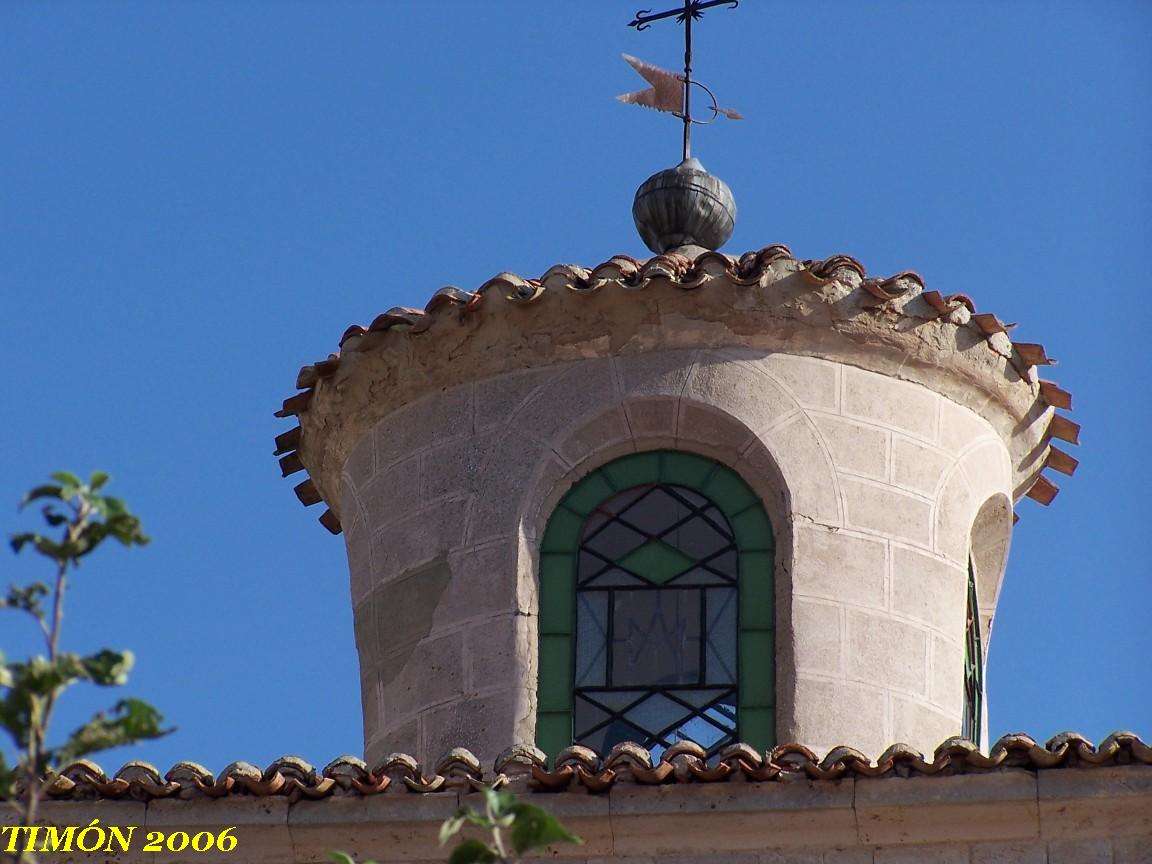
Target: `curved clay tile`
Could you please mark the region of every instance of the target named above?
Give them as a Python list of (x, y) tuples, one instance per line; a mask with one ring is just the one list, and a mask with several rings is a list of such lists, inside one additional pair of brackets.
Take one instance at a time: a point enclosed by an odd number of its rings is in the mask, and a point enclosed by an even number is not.
[(597, 793), (611, 788), (625, 773), (640, 786), (724, 781), (739, 775), (752, 782), (780, 780), (801, 775), (815, 781), (852, 777), (932, 776), (959, 772), (987, 772), (1009, 768), (1035, 771), (1125, 765), (1152, 766), (1152, 748), (1133, 733), (1122, 731), (1110, 735), (1097, 746), (1076, 732), (1060, 733), (1042, 746), (1025, 734), (1004, 735), (984, 754), (970, 741), (955, 736), (938, 745), (930, 761), (916, 749), (900, 744), (888, 747), (874, 763), (857, 749), (845, 746), (833, 748), (822, 759), (801, 744), (783, 744), (763, 754), (746, 744), (732, 744), (709, 761), (695, 744), (677, 744), (653, 760), (651, 753), (636, 743), (617, 744), (604, 758), (588, 748), (576, 746), (564, 750), (549, 771), (542, 751), (527, 745), (508, 749), (497, 758), (494, 771), (487, 774), (471, 751), (456, 747), (437, 762), (433, 773), (425, 775), (416, 759), (406, 754), (391, 754), (373, 771), (357, 757), (339, 757), (319, 771), (299, 757), (282, 757), (263, 771), (248, 762), (235, 762), (225, 767), (215, 779), (204, 766), (181, 761), (164, 776), (146, 762), (129, 762), (110, 778), (97, 763), (84, 760), (71, 764), (50, 779), (45, 788), (48, 798), (62, 800), (187, 798), (199, 795), (218, 797), (234, 794), (322, 798), (339, 793), (360, 796), (412, 793), (430, 794), (462, 788), (494, 788), (513, 774), (528, 775), (537, 789), (559, 791), (576, 785)]

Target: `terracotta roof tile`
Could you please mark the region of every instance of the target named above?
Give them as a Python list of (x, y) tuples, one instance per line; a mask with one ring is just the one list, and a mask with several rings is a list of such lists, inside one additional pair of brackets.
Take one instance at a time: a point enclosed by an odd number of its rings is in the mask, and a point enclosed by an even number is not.
[(93, 761), (82, 760), (65, 767), (46, 787), (48, 798), (61, 800), (189, 798), (240, 795), (321, 798), (332, 796), (367, 796), (408, 792), (426, 794), (466, 787), (477, 788), (503, 785), (511, 775), (528, 775), (532, 787), (540, 791), (579, 789), (601, 793), (625, 779), (642, 786), (690, 783), (719, 783), (734, 779), (758, 782), (778, 781), (801, 776), (813, 780), (832, 780), (845, 777), (943, 776), (1013, 768), (1035, 771), (1122, 765), (1152, 766), (1152, 748), (1131, 732), (1115, 732), (1097, 746), (1082, 736), (1067, 731), (1041, 745), (1026, 734), (1009, 734), (996, 741), (985, 755), (964, 738), (946, 739), (929, 758), (904, 744), (893, 744), (874, 762), (853, 747), (836, 747), (822, 758), (800, 744), (785, 744), (763, 753), (746, 744), (733, 744), (708, 761), (699, 746), (685, 741), (668, 749), (657, 759), (638, 744), (620, 743), (604, 756), (579, 745), (563, 750), (549, 769), (544, 754), (533, 746), (519, 745), (501, 753), (489, 774), (470, 751), (460, 748), (448, 751), (427, 774), (417, 760), (406, 754), (391, 754), (373, 768), (354, 756), (339, 757), (320, 770), (298, 757), (282, 757), (263, 770), (247, 762), (234, 762), (215, 775), (197, 763), (179, 762), (164, 775), (147, 763), (131, 761), (110, 777)]
[[(991, 313), (978, 313), (971, 297), (957, 293), (945, 296), (926, 288), (922, 277), (910, 270), (886, 278), (868, 277), (863, 265), (853, 257), (838, 254), (822, 260), (797, 261), (785, 245), (773, 245), (735, 257), (707, 250), (693, 259), (678, 253), (660, 255), (642, 261), (620, 254), (591, 269), (569, 264), (556, 264), (537, 280), (505, 272), (494, 276), (473, 292), (449, 285), (436, 291), (424, 309), (395, 307), (377, 316), (367, 327), (352, 324), (339, 339), (342, 353), (370, 351), (386, 331), (397, 330), (418, 338), (436, 319), (447, 314), (466, 315), (481, 305), (486, 294), (496, 290), (515, 304), (532, 304), (551, 291), (567, 291), (588, 296), (610, 287), (641, 291), (659, 277), (686, 291), (701, 288), (720, 275), (738, 287), (756, 285), (777, 262), (793, 262), (815, 283), (826, 284), (845, 271), (855, 275), (856, 289), (870, 297), (860, 305), (877, 311), (913, 293), (923, 298), (924, 304), (906, 304), (898, 313), (922, 321), (927, 310), (944, 322), (960, 327), (970, 326), (979, 331), (990, 348), (1008, 359), (1027, 382), (1033, 367), (1055, 363), (1039, 343), (1012, 342), (1006, 334), (1015, 324), (1006, 324)], [(275, 416), (288, 417), (307, 412), (315, 385), (338, 371), (342, 354), (330, 354), (326, 359), (302, 368), (296, 378), (298, 393), (285, 400)], [(1071, 395), (1051, 382), (1037, 381), (1040, 407), (1071, 410)], [(1050, 436), (1078, 444), (1079, 426), (1063, 416), (1053, 414), (1049, 428)], [(275, 455), (284, 456), (300, 446), (300, 428), (277, 436)], [(296, 486), (297, 495), (306, 506), (320, 502), (321, 496), (307, 483)], [(337, 534), (341, 526), (329, 511), (321, 518), (327, 528)], [(1048, 462), (1055, 471), (1070, 463), (1058, 456)], [(281, 458), (281, 467), (286, 477), (297, 462)]]
[(1059, 492), (1059, 488), (1053, 483), (1042, 475), (1037, 477), (1035, 482), (1026, 493), (1028, 497), (1033, 499), (1046, 506), (1050, 504), (1055, 498)]

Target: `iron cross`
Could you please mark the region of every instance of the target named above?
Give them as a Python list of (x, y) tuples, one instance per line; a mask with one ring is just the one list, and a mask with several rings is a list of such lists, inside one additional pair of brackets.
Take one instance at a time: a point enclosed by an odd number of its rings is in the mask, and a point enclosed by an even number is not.
[(723, 5), (733, 9), (739, 5), (739, 0), (685, 0), (681, 7), (653, 14), (650, 9), (640, 10), (628, 26), (633, 27), (640, 31), (647, 29), (652, 22), (672, 17), (684, 25), (685, 43), (682, 109), (681, 116), (684, 124), (683, 141), (683, 157), (686, 161), (691, 156), (691, 87), (693, 83), (691, 78), (692, 52), (692, 21), (701, 19), (705, 9)]

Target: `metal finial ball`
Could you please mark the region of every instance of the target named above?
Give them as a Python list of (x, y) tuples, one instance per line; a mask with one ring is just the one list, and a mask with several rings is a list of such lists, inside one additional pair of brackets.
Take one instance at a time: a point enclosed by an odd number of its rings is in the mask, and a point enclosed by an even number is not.
[(658, 255), (682, 246), (693, 245), (713, 250), (723, 245), (731, 236), (736, 218), (736, 205), (730, 189), (723, 181), (705, 171), (698, 160), (689, 158), (676, 167), (659, 172), (644, 182), (637, 191), (633, 206), (633, 216), (638, 232), (648, 248)]

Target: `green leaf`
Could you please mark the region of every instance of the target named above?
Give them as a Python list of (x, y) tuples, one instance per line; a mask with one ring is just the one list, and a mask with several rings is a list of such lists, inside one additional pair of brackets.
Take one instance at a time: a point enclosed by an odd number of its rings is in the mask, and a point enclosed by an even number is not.
[(66, 765), (90, 754), (116, 747), (161, 737), (174, 730), (162, 728), (163, 717), (154, 706), (135, 698), (122, 700), (115, 705), (110, 714), (98, 713), (83, 726), (73, 732), (66, 743), (53, 752), (54, 760), (58, 765)]
[(459, 832), (468, 820), (466, 811), (462, 810), (454, 816), (447, 819), (442, 823), (439, 833), (439, 843), (442, 847), (447, 844), (448, 840)]
[[(347, 853), (337, 850), (330, 850), (326, 853), (329, 860), (336, 864), (356, 864), (355, 859)], [(364, 864), (377, 864), (377, 861), (369, 861)]]
[(517, 803), (514, 808), (516, 818), (511, 830), (511, 840), (513, 847), (518, 853), (560, 842), (583, 843), (582, 839), (566, 830), (552, 814), (540, 807), (524, 803)]
[(461, 842), (452, 852), (448, 860), (448, 864), (473, 864), (473, 862), (496, 862), (500, 860), (498, 854), (490, 847), (477, 839), (469, 838)]
[(33, 501), (45, 498), (51, 498), (59, 500), (64, 500), (61, 486), (57, 485), (44, 485), (35, 487), (23, 496), (20, 501), (19, 508), (23, 508)]
[(15, 799), (16, 793), (16, 782), (19, 766), (9, 766), (4, 755), (3, 751), (0, 751), (0, 800), (11, 800)]
[(43, 506), (41, 512), (47, 524), (52, 527), (58, 527), (67, 523), (69, 518), (55, 509), (54, 505), (49, 504)]
[(31, 544), (37, 552), (56, 561), (64, 560), (68, 557), (65, 553), (63, 546), (39, 534), (32, 532), (26, 532), (13, 535), (10, 539), (10, 545), (15, 553), (19, 553), (25, 545)]
[(505, 824), (510, 824), (505, 817), (512, 816), (517, 803), (516, 798), (513, 794), (486, 787), (483, 791), (486, 799), (487, 807), (498, 823)]
[(81, 662), (86, 677), (94, 683), (100, 686), (119, 686), (126, 683), (128, 673), (134, 665), (134, 654), (130, 651), (119, 652), (106, 649), (85, 658)]
[(91, 475), (89, 482), (89, 486), (93, 491), (97, 491), (103, 487), (111, 479), (108, 473), (101, 471), (94, 471)]
[(50, 478), (65, 486), (81, 487), (83, 484), (79, 477), (69, 472), (60, 471), (49, 474)]
[(47, 596), (49, 592), (48, 586), (38, 582), (24, 587), (10, 586), (7, 595), (0, 599), (0, 608), (9, 608), (27, 612), (38, 618), (43, 618), (43, 609), (40, 602), (41, 598)]

